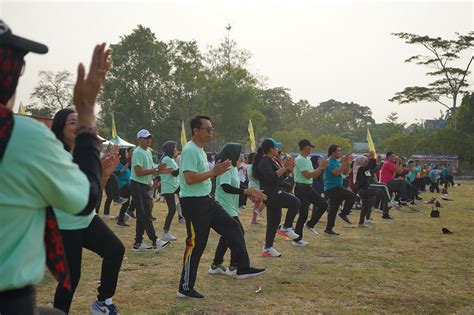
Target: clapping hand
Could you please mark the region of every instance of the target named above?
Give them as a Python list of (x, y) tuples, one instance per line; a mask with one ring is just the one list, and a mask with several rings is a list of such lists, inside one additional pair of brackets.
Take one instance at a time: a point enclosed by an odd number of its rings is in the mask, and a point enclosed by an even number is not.
[(253, 188), (248, 188), (248, 194), (252, 195), (259, 200), (265, 201), (266, 199), (267, 201), (267, 196), (264, 194), (262, 190), (260, 190)]
[(327, 157), (324, 157), (321, 161), (319, 165), (319, 166), (321, 169), (325, 169), (328, 165), (329, 164), (328, 159)]
[(290, 156), (284, 160), (284, 166), (289, 172), (293, 172), (295, 166), (295, 162), (294, 158)]
[(102, 173), (104, 178), (108, 178), (113, 172), (117, 166), (119, 162), (119, 146), (117, 145), (109, 145), (105, 151), (102, 158), (101, 159), (101, 163)]
[(158, 167), (155, 169), (155, 173), (158, 174), (169, 174), (173, 172), (174, 171), (173, 168), (167, 168), (167, 164), (165, 163), (160, 163)]
[(224, 160), (226, 161), (219, 160), (215, 165), (215, 166), (213, 169), (213, 171), (215, 176), (218, 176), (226, 172), (230, 167), (232, 163), (230, 160)]

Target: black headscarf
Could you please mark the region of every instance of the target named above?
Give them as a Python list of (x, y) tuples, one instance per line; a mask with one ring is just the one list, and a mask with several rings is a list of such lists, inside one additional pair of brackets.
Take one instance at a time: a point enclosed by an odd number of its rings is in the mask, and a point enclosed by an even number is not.
[(223, 161), (227, 160), (227, 159), (231, 160), (233, 167), (237, 166), (237, 161), (239, 160), (241, 152), (242, 145), (238, 143), (226, 143), (221, 150), (218, 155), (218, 158)]
[(163, 150), (165, 156), (168, 156), (172, 158), (174, 157), (174, 149), (176, 148), (177, 142), (169, 140), (170, 141), (166, 141), (162, 146), (162, 150)]

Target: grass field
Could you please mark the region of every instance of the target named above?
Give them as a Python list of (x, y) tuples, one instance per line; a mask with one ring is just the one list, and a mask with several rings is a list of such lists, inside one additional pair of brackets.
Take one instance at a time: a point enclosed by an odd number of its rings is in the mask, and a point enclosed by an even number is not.
[[(310, 313), (341, 314), (391, 313), (406, 314), (474, 314), (474, 182), (463, 182), (461, 186), (450, 189), (450, 197), (453, 201), (442, 201), (441, 218), (435, 219), (430, 217), (431, 206), (423, 203), (435, 194), (422, 193), (424, 200), (416, 206), (390, 211), (395, 220), (391, 221), (382, 220), (377, 212), (372, 216), (378, 223), (369, 229), (349, 228), (343, 227), (342, 221), (337, 221), (335, 230), (342, 234), (336, 237), (304, 235), (310, 246), (305, 248), (294, 248), (289, 241), (277, 235), (274, 247), (284, 254), (279, 258), (260, 258), (265, 232), (265, 222), (260, 226), (250, 225), (251, 216), (250, 203), (240, 216), (246, 230), (246, 241), (252, 264), (258, 267), (267, 267), (267, 273), (260, 277), (244, 280), (238, 280), (225, 276), (212, 276), (207, 274), (219, 236), (212, 231), (199, 268), (196, 289), (205, 295), (204, 301), (184, 301), (176, 297), (185, 239), (185, 226), (174, 220), (171, 231), (179, 238), (169, 248), (157, 254), (131, 252), (135, 223), (130, 219), (131, 228), (117, 228), (114, 221), (108, 220), (108, 224), (124, 243), (126, 250), (114, 302), (123, 314), (195, 313), (200, 314)], [(84, 249), (82, 276), (71, 310), (71, 314), (90, 314), (90, 305), (95, 298), (100, 275), (101, 263), (100, 257)], [(43, 306), (52, 304), (55, 284), (48, 273), (42, 283), (38, 285), (38, 303)], [(156, 232), (161, 234), (166, 208), (165, 204), (155, 202), (154, 214), (158, 219), (155, 223)], [(455, 233), (443, 236), (441, 228), (446, 227)], [(350, 218), (355, 221), (359, 214), (356, 210)], [(315, 227), (322, 231), (324, 223), (320, 223)], [(113, 207), (112, 214), (117, 215), (118, 207)], [(262, 292), (254, 293), (260, 286)]]

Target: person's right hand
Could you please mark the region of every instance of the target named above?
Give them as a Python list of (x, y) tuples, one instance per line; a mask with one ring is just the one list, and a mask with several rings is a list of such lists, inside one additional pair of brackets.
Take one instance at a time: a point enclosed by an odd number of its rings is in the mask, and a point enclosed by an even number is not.
[(328, 165), (329, 164), (328, 159), (327, 157), (324, 157), (321, 161), (319, 165), (319, 166), (321, 169), (325, 169)]
[(295, 164), (295, 160), (291, 157), (289, 157), (284, 160), (284, 167), (290, 172), (292, 172), (294, 170)]
[(229, 160), (221, 161), (220, 159), (215, 165), (213, 169), (214, 175), (214, 176), (218, 176), (224, 173), (229, 169), (231, 165), (231, 161)]
[(79, 133), (82, 127), (90, 130), (96, 127), (94, 108), (95, 108), (96, 99), (101, 88), (105, 81), (105, 76), (111, 65), (110, 61), (108, 58), (111, 52), (110, 49), (105, 50), (106, 43), (104, 43), (95, 47), (90, 65), (89, 72), (86, 78), (84, 66), (81, 62), (78, 67), (78, 75), (73, 94), (73, 102), (76, 108), (78, 116)]

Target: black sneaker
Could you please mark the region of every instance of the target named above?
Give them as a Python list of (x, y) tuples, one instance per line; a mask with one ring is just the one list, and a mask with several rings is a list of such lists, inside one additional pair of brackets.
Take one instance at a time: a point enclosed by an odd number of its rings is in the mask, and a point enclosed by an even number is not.
[(416, 196), (415, 199), (418, 200), (423, 200), (423, 198), (418, 196)]
[(412, 200), (410, 203), (410, 205), (417, 205), (415, 202), (415, 200)]
[(339, 216), (342, 220), (348, 224), (352, 224), (349, 219), (348, 219), (346, 215), (343, 215), (342, 213), (340, 214), (339, 215)]
[(328, 231), (325, 230), (324, 233), (328, 235), (332, 235), (336, 236), (340, 235), (340, 234), (333, 231), (332, 230)]
[(194, 289), (190, 290), (187, 290), (179, 289), (177, 293), (177, 296), (180, 298), (191, 299), (196, 300), (200, 300), (204, 298), (204, 296), (195, 290)]
[(264, 268), (259, 268), (249, 267), (248, 269), (240, 270), (237, 271), (237, 279), (244, 279), (261, 275), (266, 272), (266, 269)]
[(118, 227), (129, 227), (129, 225), (127, 223), (123, 222), (117, 222), (116, 225)]
[(393, 220), (393, 216), (392, 218), (389, 214), (386, 214), (382, 216), (382, 220), (383, 219)]

